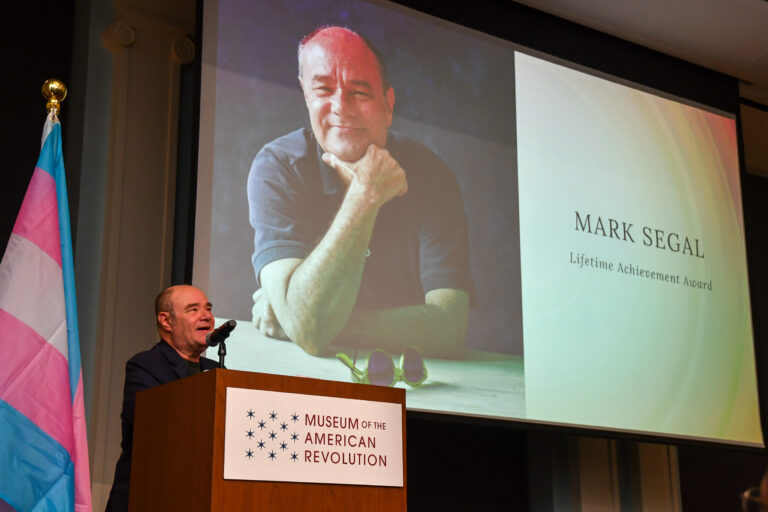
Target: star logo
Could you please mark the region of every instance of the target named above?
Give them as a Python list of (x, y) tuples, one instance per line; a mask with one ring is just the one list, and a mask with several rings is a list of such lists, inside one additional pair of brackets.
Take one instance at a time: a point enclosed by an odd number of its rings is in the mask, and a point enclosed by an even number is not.
[(263, 463), (261, 457), (265, 457), (267, 461), (276, 462), (272, 469), (287, 463), (288, 459), (297, 464), (294, 469), (302, 466), (301, 444), (304, 437), (302, 416), (303, 412), (291, 410), (278, 404), (266, 405), (262, 408), (245, 407), (242, 411), (246, 417), (242, 419), (239, 442), (239, 453), (248, 461), (254, 460), (253, 464)]

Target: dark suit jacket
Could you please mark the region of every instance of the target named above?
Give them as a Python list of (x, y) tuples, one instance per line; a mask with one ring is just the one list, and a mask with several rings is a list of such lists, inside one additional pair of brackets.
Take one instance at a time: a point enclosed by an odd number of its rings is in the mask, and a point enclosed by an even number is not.
[[(107, 506), (105, 512), (123, 512), (128, 510), (129, 482), (130, 478), (135, 402), (135, 396), (137, 392), (189, 376), (189, 369), (186, 361), (167, 343), (161, 341), (149, 350), (137, 354), (127, 362), (124, 391), (124, 398), (121, 416), (122, 422), (122, 451), (116, 465), (114, 481)], [(218, 362), (202, 357), (200, 357), (201, 371), (218, 368)]]

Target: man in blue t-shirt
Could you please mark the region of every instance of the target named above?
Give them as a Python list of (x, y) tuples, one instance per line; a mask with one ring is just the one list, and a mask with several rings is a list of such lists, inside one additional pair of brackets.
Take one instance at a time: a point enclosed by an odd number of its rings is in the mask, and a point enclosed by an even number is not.
[(464, 348), (472, 283), (469, 269), (466, 219), (459, 187), (449, 168), (429, 149), (389, 132), (395, 98), (382, 61), (375, 49), (359, 35), (342, 27), (324, 27), (306, 36), (299, 45), (299, 77), (313, 130), (297, 130), (266, 145), (255, 158), (248, 179), (249, 218), (255, 233), (254, 269), (259, 288), (254, 295), (254, 324), (263, 334), (291, 340), (313, 355), (324, 354), (331, 342), (399, 351), (413, 344), (429, 357), (461, 357)]

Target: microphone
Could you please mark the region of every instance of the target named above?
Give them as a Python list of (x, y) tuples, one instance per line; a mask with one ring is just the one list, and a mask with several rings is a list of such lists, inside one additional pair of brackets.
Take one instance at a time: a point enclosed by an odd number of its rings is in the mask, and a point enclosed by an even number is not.
[(236, 320), (228, 320), (217, 328), (207, 334), (205, 338), (206, 344), (211, 347), (215, 347), (225, 340), (229, 336), (232, 331), (236, 326)]

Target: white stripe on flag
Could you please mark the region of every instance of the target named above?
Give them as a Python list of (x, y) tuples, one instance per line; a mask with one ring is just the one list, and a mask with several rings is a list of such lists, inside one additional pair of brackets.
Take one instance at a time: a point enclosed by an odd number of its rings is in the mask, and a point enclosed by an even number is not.
[[(53, 125), (59, 122), (56, 114), (52, 110), (48, 115), (45, 122), (44, 127), (43, 134), (41, 140), (41, 151), (43, 147), (48, 136), (53, 129)], [(51, 169), (49, 172), (53, 170)]]
[(61, 267), (46, 253), (27, 239), (14, 233), (10, 237), (0, 269), (0, 308), (6, 311), (32, 328), (67, 358), (68, 354), (67, 341), (66, 318)]

